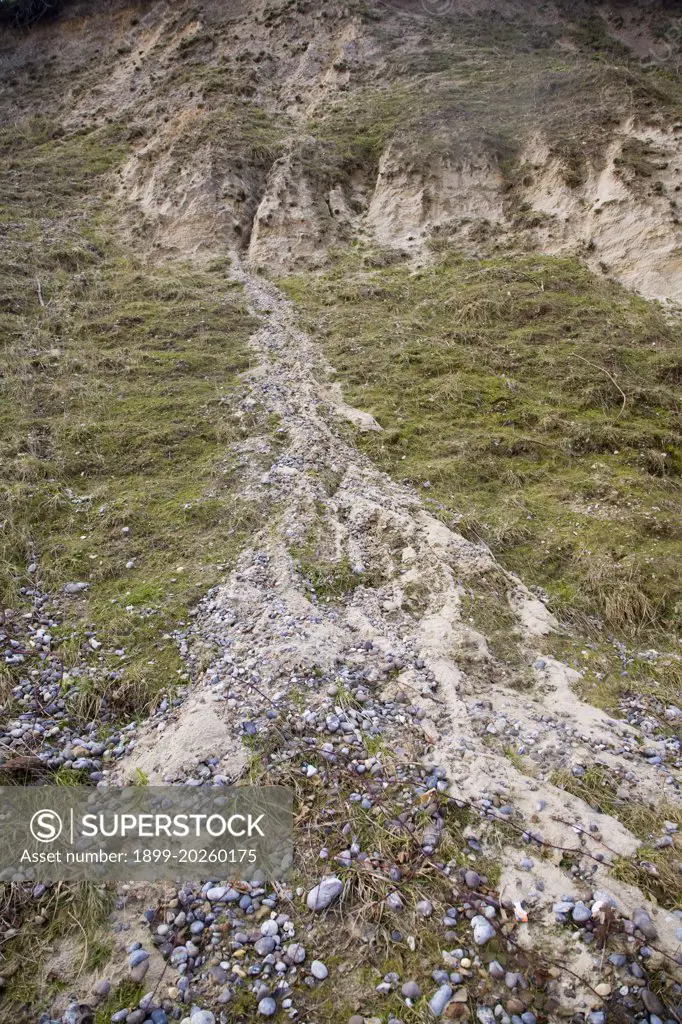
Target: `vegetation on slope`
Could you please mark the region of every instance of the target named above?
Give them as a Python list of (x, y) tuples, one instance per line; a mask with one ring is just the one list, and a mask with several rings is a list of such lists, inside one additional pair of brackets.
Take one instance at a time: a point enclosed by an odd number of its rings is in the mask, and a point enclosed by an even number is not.
[(397, 478), (425, 489), (425, 496), (466, 534), (484, 539), (507, 567), (548, 593), (550, 606), (564, 620), (574, 620), (595, 639), (611, 636), (636, 643), (668, 644), (682, 623), (679, 577), (682, 448), (680, 444), (678, 384), (682, 367), (676, 330), (659, 308), (595, 277), (575, 259), (507, 255), (478, 261), (444, 249), (430, 265), (416, 271), (401, 261), (356, 250), (343, 255), (326, 274), (292, 277), (283, 283), (323, 345), (352, 402), (371, 411), (384, 429), (359, 440), (368, 453)]
[(619, 781), (612, 768), (598, 763), (593, 765), (580, 777), (568, 771), (555, 771), (551, 777), (551, 782), (584, 801), (600, 813), (605, 813), (617, 818), (643, 843), (631, 858), (619, 858), (614, 867), (614, 876), (635, 885), (669, 909), (679, 910), (682, 904), (682, 882), (679, 869), (679, 848), (677, 836), (669, 836), (670, 846), (656, 841), (665, 833), (665, 824), (681, 826), (682, 813), (676, 804), (664, 801), (653, 808), (635, 800), (622, 800), (618, 795)]
[(583, 181), (590, 163), (599, 162), (615, 128), (630, 116), (667, 123), (678, 118), (682, 96), (679, 79), (665, 67), (634, 60), (630, 51), (608, 34), (604, 19), (597, 15), (581, 19), (573, 9), (570, 31), (565, 23), (544, 24), (531, 5), (527, 17), (498, 12), (496, 16), (458, 12), (457, 18), (426, 18), (420, 23), (421, 35), (404, 37), (405, 25), (388, 10), (361, 5), (367, 30), (390, 55), (377, 78), (351, 62), (341, 69), (350, 70), (354, 88), (339, 91), (329, 102), (314, 109), (305, 129), (321, 146), (313, 168), (333, 179), (340, 171), (361, 168), (373, 175), (387, 146), (395, 140), (408, 163), (427, 167), (439, 156), (456, 161), (469, 153), (487, 152), (509, 176), (509, 184), (514, 185), (517, 159), (529, 139), (542, 138), (562, 163), (567, 184), (574, 187)]
[[(44, 121), (33, 121), (2, 132), (2, 290), (0, 444), (0, 600), (5, 608), (18, 607), (22, 587), (38, 586), (55, 594), (71, 581), (88, 582), (87, 599), (72, 600), (63, 646), (67, 664), (87, 656), (102, 668), (102, 681), (84, 704), (84, 715), (94, 717), (105, 685), (118, 712), (139, 714), (176, 680), (183, 666), (168, 632), (184, 619), (190, 606), (220, 577), (221, 568), (254, 520), (254, 511), (237, 499), (234, 468), (224, 461), (228, 443), (245, 435), (258, 417), (252, 412), (245, 420), (234, 417), (237, 377), (249, 364), (246, 344), (252, 325), (223, 260), (198, 265), (144, 265), (120, 244), (104, 203), (91, 198), (106, 188), (104, 173), (119, 163), (126, 144), (119, 128), (57, 138)], [(85, 642), (94, 633), (103, 649), (95, 658)], [(115, 669), (116, 687), (107, 682), (107, 669)]]

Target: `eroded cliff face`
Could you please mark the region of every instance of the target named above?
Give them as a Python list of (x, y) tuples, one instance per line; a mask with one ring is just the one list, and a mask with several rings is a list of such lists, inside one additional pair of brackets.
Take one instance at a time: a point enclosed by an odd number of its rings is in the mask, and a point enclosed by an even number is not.
[(129, 213), (130, 230), (149, 247), (163, 250), (240, 248), (252, 265), (277, 272), (326, 262), (329, 247), (358, 238), (425, 255), (434, 240), (447, 240), (479, 254), (507, 248), (581, 252), (591, 265), (651, 297), (680, 299), (679, 251), (682, 239), (678, 215), (682, 135), (675, 83), (680, 51), (672, 12), (656, 4), (597, 5), (453, 3), (306, 4), (205, 4), (198, 10), (178, 4), (70, 5), (56, 21), (3, 42), (3, 101), (4, 118), (41, 113), (67, 133), (114, 122), (126, 127), (131, 153), (119, 175), (117, 197)]

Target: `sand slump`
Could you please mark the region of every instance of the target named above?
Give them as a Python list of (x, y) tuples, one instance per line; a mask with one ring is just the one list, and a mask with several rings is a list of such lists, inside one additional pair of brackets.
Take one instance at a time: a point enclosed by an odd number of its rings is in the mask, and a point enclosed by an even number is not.
[[(658, 801), (668, 771), (636, 757), (642, 740), (635, 729), (580, 701), (571, 689), (579, 674), (543, 651), (543, 639), (555, 624), (543, 604), (515, 577), (502, 571), (485, 545), (470, 542), (433, 517), (414, 492), (393, 482), (358, 452), (339, 422), (348, 419), (348, 407), (337, 408), (326, 380), (329, 371), (311, 340), (298, 329), (293, 308), (272, 286), (244, 271), (235, 255), (233, 277), (244, 286), (249, 308), (262, 324), (251, 340), (260, 368), (249, 378), (250, 398), (279, 419), (286, 442), (266, 475), (244, 470), (243, 490), (272, 508), (267, 528), (241, 557), (230, 578), (203, 603), (195, 633), (204, 644), (223, 649), (185, 704), (174, 714), (169, 736), (191, 736), (198, 705), (221, 721), (225, 764), (242, 745), (244, 719), (256, 720), (272, 706), (284, 706), (300, 680), (317, 673), (332, 678), (338, 666), (355, 663), (364, 644), (402, 664), (397, 676), (378, 683), (378, 703), (404, 689), (421, 709), (419, 739), (448, 778), (452, 796), (501, 821), (511, 808), (516, 826), (543, 844), (541, 857), (531, 842), (532, 870), (518, 865), (524, 857), (517, 844), (498, 846), (504, 897), (530, 899), (530, 921), (518, 926), (521, 946), (554, 948), (577, 973), (589, 974), (590, 956), (580, 945), (569, 953), (555, 927), (552, 907), (567, 893), (604, 890), (622, 915), (645, 907), (655, 923), (661, 950), (676, 955), (678, 919), (649, 901), (637, 888), (616, 880), (610, 871), (617, 858), (635, 855), (641, 842), (618, 820), (515, 765), (503, 752), (509, 734), (527, 743), (541, 763), (547, 758), (569, 769), (598, 760), (616, 772), (626, 764), (637, 800)], [(480, 577), (492, 571), (503, 581), (517, 625), (509, 640), (519, 651), (518, 670), (497, 663), (485, 636), (471, 627), (462, 599)], [(327, 609), (314, 603), (294, 551), (317, 529), (333, 565), (345, 561), (360, 574), (361, 584), (341, 593)], [(121, 764), (124, 778), (149, 765), (154, 745), (166, 746), (153, 719), (136, 750)], [(593, 994), (567, 984), (560, 999), (574, 1006), (596, 1005)], [(589, 885), (567, 867), (562, 850), (578, 850)], [(399, 727), (385, 724), (385, 740), (395, 749), (404, 741)], [(187, 746), (180, 778), (192, 777), (192, 760), (203, 755)], [(337, 482), (331, 496), (320, 475), (332, 472)], [(676, 787), (666, 787), (668, 799), (677, 800)], [(180, 767), (158, 764), (162, 774)]]

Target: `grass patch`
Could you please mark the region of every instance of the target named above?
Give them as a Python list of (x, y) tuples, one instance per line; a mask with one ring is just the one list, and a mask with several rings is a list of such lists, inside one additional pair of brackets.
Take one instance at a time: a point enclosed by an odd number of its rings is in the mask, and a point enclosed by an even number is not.
[(300, 565), (302, 574), (309, 582), (316, 596), (321, 600), (328, 600), (337, 599), (352, 593), (359, 586), (375, 587), (381, 584), (381, 574), (361, 572), (355, 572), (348, 557), (342, 557), (338, 562), (326, 562), (301, 560)]
[(128, 982), (123, 982), (109, 995), (104, 1003), (97, 1008), (95, 1015), (95, 1024), (110, 1024), (111, 1018), (115, 1013), (128, 1007), (132, 1012), (145, 994), (143, 986)]
[[(77, 716), (89, 721), (98, 716), (104, 689), (116, 713), (140, 715), (184, 669), (171, 634), (193, 605), (220, 577), (227, 562), (261, 519), (261, 511), (240, 499), (236, 468), (225, 460), (230, 443), (261, 427), (257, 412), (238, 416), (239, 374), (250, 365), (246, 342), (254, 324), (243, 308), (240, 290), (227, 279), (227, 261), (149, 266), (110, 241), (117, 234), (105, 208), (91, 194), (120, 153), (87, 136), (45, 140), (46, 127), (33, 121), (4, 132), (1, 142), (13, 155), (2, 179), (12, 185), (12, 211), (1, 237), (3, 299), (0, 440), (0, 595), (4, 607), (18, 607), (22, 588), (37, 583), (45, 591), (60, 592), (70, 580), (89, 583), (87, 593), (65, 603), (66, 620), (59, 641), (67, 671), (86, 657), (97, 673), (79, 687)], [(61, 216), (44, 232), (44, 191), (62, 203)], [(26, 572), (33, 561), (38, 573)]]
[(47, 1009), (56, 995), (65, 988), (65, 983), (47, 976), (45, 965), (56, 951), (68, 947), (73, 961), (73, 968), (78, 974), (87, 969), (100, 969), (110, 958), (110, 943), (103, 931), (103, 925), (114, 904), (114, 891), (89, 883), (59, 883), (48, 888), (39, 899), (32, 896), (32, 887), (17, 883), (4, 883), (0, 888), (0, 922), (4, 932), (16, 930), (16, 935), (5, 942), (3, 949), (3, 976), (12, 981), (3, 994), (2, 1012), (4, 1021), (36, 1019), (41, 1009)]
[(650, 659), (644, 651), (629, 652), (620, 645), (606, 641), (585, 643), (566, 634), (547, 639), (548, 652), (581, 672), (581, 678), (575, 685), (576, 691), (582, 698), (616, 716), (628, 710), (628, 702), (633, 698), (644, 704), (647, 718), (654, 720), (657, 735), (681, 735), (682, 719), (674, 709), (679, 708), (680, 690), (682, 683), (682, 661), (673, 654)]
[(533, 777), (537, 776), (537, 769), (531, 759), (520, 754), (511, 747), (507, 746), (503, 751), (504, 756), (507, 758), (516, 770), (523, 774)]
[(323, 601), (337, 600), (351, 594), (358, 586), (379, 587), (385, 580), (386, 576), (381, 566), (353, 566), (348, 555), (335, 552), (335, 539), (326, 528), (324, 505), (320, 506), (303, 542), (291, 546), (291, 554), (296, 561), (301, 574), (318, 600)]
[(358, 250), (344, 255), (325, 274), (295, 276), (283, 282), (340, 375), (350, 401), (375, 415), (384, 432), (359, 437), (358, 444), (396, 478), (419, 487), (429, 482), (429, 496), (464, 534), (485, 540), (508, 568), (547, 592), (552, 610), (600, 636), (604, 631), (632, 638), (662, 641), (682, 623), (678, 564), (682, 537), (676, 512), (681, 496), (682, 448), (677, 424), (680, 357), (676, 333), (659, 308), (595, 277), (574, 258), (523, 256), (476, 260), (441, 251), (433, 266), (414, 272), (405, 265), (376, 266)]
[(497, 661), (519, 669), (522, 663), (521, 638), (516, 617), (509, 606), (507, 598), (508, 582), (502, 574), (494, 570), (467, 581), (465, 594), (462, 603), (462, 616), (480, 633), (485, 637), (489, 649)]

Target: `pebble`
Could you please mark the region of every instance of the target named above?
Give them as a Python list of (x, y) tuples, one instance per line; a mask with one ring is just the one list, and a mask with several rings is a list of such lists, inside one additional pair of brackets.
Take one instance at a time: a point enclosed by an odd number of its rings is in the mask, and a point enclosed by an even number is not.
[(329, 973), (328, 969), (324, 963), (319, 960), (313, 960), (310, 966), (310, 973), (318, 980), (323, 980), (327, 978)]
[(643, 909), (640, 908), (635, 910), (632, 916), (632, 921), (635, 927), (648, 939), (655, 939), (658, 935), (657, 930), (649, 914)]
[(335, 876), (327, 876), (311, 890), (309, 892), (306, 899), (306, 903), (310, 911), (319, 912), (325, 909), (340, 896), (343, 891), (343, 882)]
[(478, 915), (471, 920), (474, 941), (478, 945), (483, 945), (496, 936), (496, 930), (485, 917)]
[(212, 902), (222, 901), (228, 892), (228, 887), (211, 887), (206, 893), (206, 898)]
[(268, 1017), (273, 1016), (277, 1011), (277, 1004), (275, 1000), (269, 996), (261, 999), (258, 1004), (258, 1011), (260, 1015)]
[(137, 984), (141, 983), (149, 969), (149, 959), (145, 959), (139, 963), (134, 967), (130, 969), (130, 980)]
[(429, 1008), (434, 1016), (438, 1017), (442, 1015), (447, 1005), (450, 1001), (453, 995), (453, 990), (448, 984), (444, 984), (434, 993), (429, 1002)]
[(652, 991), (648, 988), (645, 988), (640, 991), (640, 997), (648, 1013), (653, 1014), (661, 1014), (665, 1012), (665, 1008), (659, 997)]
[(306, 959), (306, 951), (304, 946), (299, 943), (292, 943), (287, 950), (287, 958), (294, 964), (300, 964)]
[(573, 909), (571, 916), (574, 922), (579, 924), (583, 924), (590, 920), (592, 915), (590, 909), (583, 902), (578, 902)]

